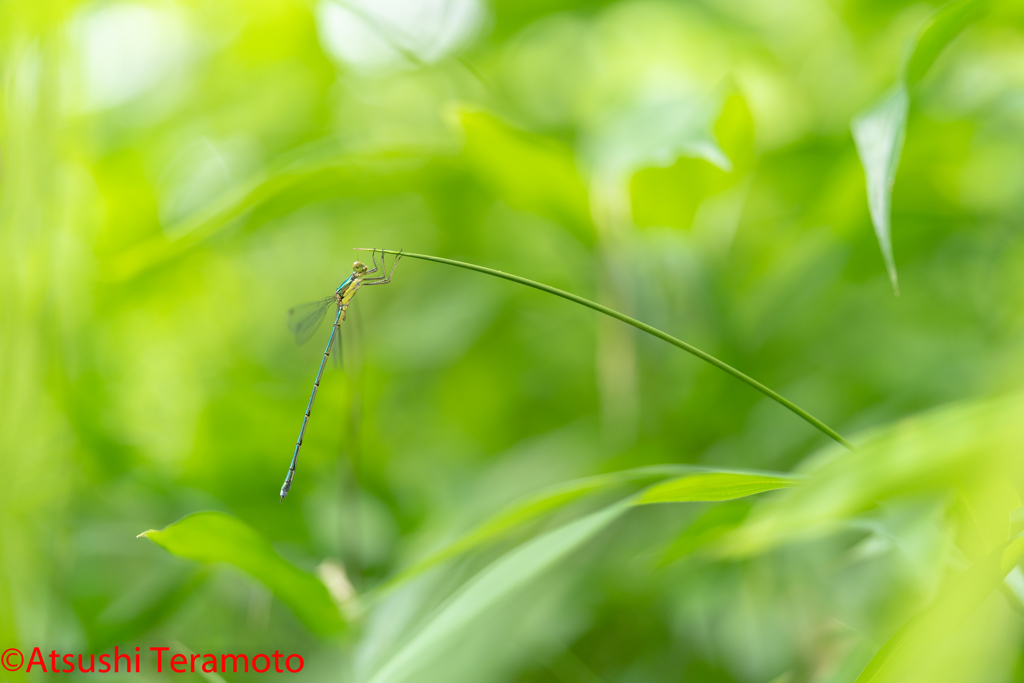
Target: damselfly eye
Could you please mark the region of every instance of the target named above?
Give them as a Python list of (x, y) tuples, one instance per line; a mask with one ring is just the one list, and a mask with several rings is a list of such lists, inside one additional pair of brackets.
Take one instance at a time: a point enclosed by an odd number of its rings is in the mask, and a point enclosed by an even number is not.
[(360, 262), (358, 261), (357, 261), (353, 263), (353, 270), (359, 272), (366, 270), (366, 266)]

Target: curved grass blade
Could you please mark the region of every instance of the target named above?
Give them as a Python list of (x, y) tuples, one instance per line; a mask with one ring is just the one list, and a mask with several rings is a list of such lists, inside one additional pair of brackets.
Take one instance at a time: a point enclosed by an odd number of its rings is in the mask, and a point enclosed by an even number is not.
[(646, 467), (599, 475), (574, 480), (549, 487), (514, 502), (451, 543), (436, 551), (401, 572), (379, 590), (388, 591), (421, 573), (435, 566), (469, 551), (495, 541), (515, 529), (548, 513), (566, 506), (589, 495), (593, 495), (630, 482), (667, 477), (695, 468), (679, 465)]
[[(697, 472), (652, 486), (645, 491), (533, 538), (492, 563), (471, 579), (440, 607), (432, 618), (370, 679), (370, 683), (392, 683), (415, 679), (416, 671), (452, 644), (488, 610), (539, 576), (600, 532), (634, 506), (658, 502), (679, 502), (736, 498), (799, 483), (783, 475), (769, 475), (741, 472)], [(597, 485), (601, 477), (591, 477), (564, 488), (567, 493), (587, 490), (586, 482)], [(499, 515), (496, 520), (509, 518)]]
[(496, 561), (479, 573), (450, 598), (437, 612), (435, 616), (370, 679), (370, 683), (392, 683), (405, 680), (413, 680), (417, 670), (437, 656), (488, 610), (539, 576), (608, 526), (628, 509), (628, 503), (620, 502), (541, 535), (524, 544)]
[(288, 310), (288, 328), (295, 336), (296, 342), (301, 345), (308, 341), (319, 328), (331, 303), (335, 302), (334, 295), (323, 299), (296, 306)]
[(204, 563), (225, 563), (233, 565), (267, 586), (312, 631), (321, 635), (328, 635), (343, 630), (344, 623), (325, 586), (314, 576), (296, 567), (281, 557), (267, 540), (242, 521), (225, 513), (209, 511), (191, 514), (161, 530), (149, 530), (140, 534), (174, 554)]
[(682, 477), (654, 485), (642, 492), (634, 504), (643, 505), (660, 503), (705, 502), (732, 500), (782, 488), (797, 486), (802, 482), (799, 478), (783, 475), (768, 475), (734, 472), (707, 472)]
[[(469, 263), (428, 255), (382, 249), (376, 251), (435, 262), (471, 270), (504, 279), (552, 294), (592, 309), (630, 325), (677, 347), (724, 371), (755, 389), (797, 415), (820, 431), (852, 451), (856, 450), (854, 446), (833, 429), (803, 409), (771, 389), (708, 353), (698, 348), (649, 325), (617, 311), (574, 294), (525, 278)], [(357, 248), (366, 251), (370, 248)]]
[(712, 507), (687, 528), (662, 554), (657, 566), (664, 567), (704, 546), (714, 542), (740, 525), (749, 513), (750, 504), (737, 500), (764, 492), (802, 485), (803, 479), (791, 475), (775, 474), (770, 475), (744, 472), (708, 472), (689, 475), (656, 484), (648, 488), (639, 495), (633, 505), (692, 502), (709, 502), (730, 501), (730, 503)]

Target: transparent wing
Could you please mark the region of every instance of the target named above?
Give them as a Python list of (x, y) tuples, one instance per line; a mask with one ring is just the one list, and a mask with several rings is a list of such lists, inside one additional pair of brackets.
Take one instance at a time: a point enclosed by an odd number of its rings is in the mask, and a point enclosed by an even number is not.
[(339, 370), (343, 368), (343, 356), (342, 351), (343, 347), (340, 327), (334, 337), (331, 353), (332, 355), (335, 369)]
[(298, 305), (288, 310), (288, 328), (293, 333), (298, 344), (302, 344), (310, 339), (320, 326), (331, 304), (335, 302), (335, 298), (331, 296), (321, 300)]

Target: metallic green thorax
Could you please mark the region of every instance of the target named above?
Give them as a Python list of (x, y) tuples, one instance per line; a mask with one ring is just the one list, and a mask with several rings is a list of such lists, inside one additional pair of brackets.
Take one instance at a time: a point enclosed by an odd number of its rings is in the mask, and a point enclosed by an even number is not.
[(353, 265), (353, 273), (339, 286), (334, 295), (340, 310), (340, 322), (345, 320), (347, 308), (350, 302), (358, 290), (363, 284), (363, 279), (367, 273), (367, 269), (365, 265), (357, 261)]

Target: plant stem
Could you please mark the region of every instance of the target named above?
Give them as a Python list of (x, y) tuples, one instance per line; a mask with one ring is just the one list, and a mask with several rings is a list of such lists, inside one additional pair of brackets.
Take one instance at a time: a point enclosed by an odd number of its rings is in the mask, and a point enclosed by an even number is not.
[[(752, 387), (791, 411), (822, 432), (851, 451), (856, 451), (855, 447), (837, 432), (809, 413), (773, 390), (717, 358), (698, 348), (669, 334), (615, 310), (571, 293), (515, 275), (477, 265), (429, 255), (378, 249), (375, 251), (412, 258), (440, 263), (475, 271), (514, 282), (555, 295), (587, 307), (623, 322), (673, 345), (724, 371)], [(372, 250), (368, 248), (356, 248), (365, 251)]]

